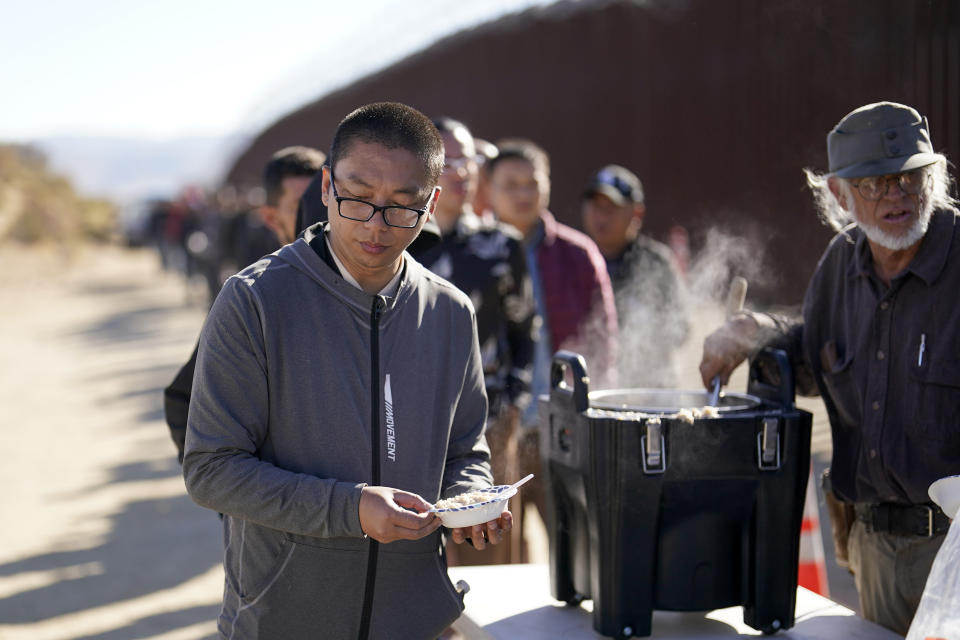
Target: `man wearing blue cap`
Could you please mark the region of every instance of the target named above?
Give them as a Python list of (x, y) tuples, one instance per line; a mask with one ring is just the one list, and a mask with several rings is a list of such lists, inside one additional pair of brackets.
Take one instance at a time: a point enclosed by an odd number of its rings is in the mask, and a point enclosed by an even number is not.
[(748, 311), (738, 315), (706, 339), (700, 370), (706, 384), (717, 374), (723, 379), (746, 357), (765, 344), (790, 351), (801, 393), (821, 394), (832, 428), (833, 454), (830, 475), (832, 493), (855, 514), (846, 547), (864, 617), (905, 635), (918, 605), (932, 563), (950, 522), (928, 496), (928, 486), (940, 477), (960, 473), (960, 305), (955, 304), (960, 286), (960, 225), (945, 156), (934, 152), (926, 119), (911, 107), (887, 101), (861, 107), (846, 115), (827, 136), (829, 173), (805, 172), (822, 220), (838, 232), (819, 262), (805, 296), (802, 318), (794, 319)]
[(647, 387), (675, 387), (677, 375), (673, 360), (674, 354), (687, 338), (689, 331), (688, 314), (684, 300), (685, 296), (671, 250), (641, 231), (646, 212), (643, 184), (634, 173), (620, 165), (610, 164), (599, 169), (592, 174), (581, 195), (581, 212), (584, 230), (596, 243), (604, 259), (613, 289), (619, 327), (618, 382), (624, 386)]

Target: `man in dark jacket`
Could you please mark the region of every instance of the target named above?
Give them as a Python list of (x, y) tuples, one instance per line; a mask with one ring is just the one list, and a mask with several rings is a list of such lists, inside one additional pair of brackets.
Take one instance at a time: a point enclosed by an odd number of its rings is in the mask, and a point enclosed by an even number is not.
[[(487, 405), (473, 306), (465, 294), (423, 267), (405, 251), (436, 207), (443, 161), (443, 142), (429, 118), (399, 103), (376, 103), (355, 110), (338, 125), (321, 185), (330, 220), (309, 227), (299, 239), (228, 279), (214, 304), (201, 335), (183, 464), (186, 489), (196, 502), (224, 514), (226, 582), (218, 629), (223, 638), (435, 638), (462, 613), (463, 602), (448, 578), (440, 546), (439, 520), (430, 503), (491, 485), (489, 451), (484, 439)], [(508, 512), (477, 526), (451, 530), (451, 539), (461, 544), (469, 536), (476, 547), (499, 543), (511, 527), (512, 515)]]
[[(301, 146), (283, 148), (273, 154), (265, 167), (263, 180), (266, 198), (258, 213), (274, 237), (272, 251), (293, 241), (298, 203), (305, 190), (324, 163), (325, 155), (318, 150)], [(188, 410), (197, 354), (196, 346), (189, 359), (178, 372), (170, 385), (164, 389), (164, 414), (178, 454), (178, 461), (182, 462)], [(262, 254), (258, 254), (250, 260), (258, 259)]]
[(539, 471), (540, 460), (537, 398), (549, 390), (551, 357), (556, 351), (564, 349), (580, 353), (586, 357), (592, 380), (600, 388), (614, 376), (617, 336), (617, 318), (612, 288), (602, 257), (595, 243), (585, 234), (557, 221), (548, 209), (550, 193), (550, 162), (547, 152), (529, 139), (506, 139), (497, 143), (499, 154), (488, 161), (490, 201), (497, 219), (517, 229), (522, 237), (538, 315), (541, 321), (536, 342), (531, 386), (534, 400), (523, 416), (524, 432), (521, 447), (522, 470), (538, 475), (526, 488), (521, 499), (535, 504), (542, 517), (546, 518), (546, 499)]
[[(490, 414), (487, 436), (495, 482), (505, 484), (519, 480), (521, 471), (518, 467), (519, 421), (521, 413), (529, 404), (536, 321), (536, 315), (521, 238), (515, 229), (494, 221), (481, 219), (471, 207), (478, 183), (478, 169), (472, 135), (464, 124), (449, 118), (433, 120), (444, 140), (445, 162), (439, 183), (442, 188), (435, 215), (442, 237), (439, 244), (417, 258), (433, 272), (450, 281), (469, 296), (474, 304)], [(514, 540), (489, 552), (475, 553), (468, 547), (448, 547), (453, 561), (459, 564), (502, 564), (519, 561), (522, 553), (521, 526), (514, 529)]]
[(642, 182), (634, 173), (619, 165), (608, 165), (594, 172), (586, 185), (581, 198), (581, 211), (585, 231), (597, 244), (604, 258), (614, 291), (620, 334), (617, 369), (619, 385), (635, 387), (675, 387), (677, 376), (673, 360), (674, 353), (686, 340), (689, 330), (684, 294), (670, 248), (640, 232), (646, 212)]
[(303, 146), (290, 146), (275, 152), (266, 165), (263, 176), (264, 203), (252, 211), (239, 214), (235, 217), (231, 254), (237, 269), (243, 268), (267, 254), (292, 241), (296, 236), (295, 228), (298, 205), (310, 181), (318, 174), (325, 160), (325, 154), (319, 150)]

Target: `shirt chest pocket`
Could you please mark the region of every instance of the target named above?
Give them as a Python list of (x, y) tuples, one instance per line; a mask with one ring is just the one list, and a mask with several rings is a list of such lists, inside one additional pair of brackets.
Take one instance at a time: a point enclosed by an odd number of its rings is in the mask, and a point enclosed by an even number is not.
[(953, 354), (945, 354), (941, 356), (932, 355), (917, 366), (912, 367), (911, 382), (913, 401), (907, 405), (913, 409), (910, 415), (915, 417), (919, 433), (925, 438), (945, 445), (960, 454), (960, 358)]
[(836, 348), (828, 344), (823, 349), (824, 353), (832, 353), (828, 358), (825, 354), (822, 358), (824, 384), (840, 418), (847, 429), (860, 426), (862, 402), (860, 389), (854, 377), (853, 357), (849, 354), (842, 358), (836, 358)]

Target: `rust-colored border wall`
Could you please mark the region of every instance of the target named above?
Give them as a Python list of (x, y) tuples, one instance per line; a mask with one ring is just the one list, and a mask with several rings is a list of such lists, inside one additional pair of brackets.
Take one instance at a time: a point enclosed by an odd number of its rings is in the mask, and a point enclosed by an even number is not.
[(800, 168), (826, 168), (825, 134), (847, 111), (882, 98), (911, 104), (929, 117), (935, 146), (960, 162), (960, 8), (951, 0), (688, 0), (639, 3), (610, 0), (559, 4), (508, 17), (453, 36), (408, 59), (290, 114), (263, 132), (238, 158), (227, 179), (238, 184), (255, 184), (271, 152), (290, 143), (326, 147), (338, 120), (358, 105), (380, 100), (401, 100), (431, 115), (448, 115), (466, 121), (476, 135), (493, 140), (508, 136), (531, 137), (551, 153), (553, 174), (552, 210), (562, 220), (579, 228), (578, 194), (590, 171), (609, 161), (633, 168), (645, 183), (648, 211), (645, 230), (661, 239), (672, 224), (686, 225), (697, 244), (711, 225), (753, 238), (764, 244), (771, 280), (751, 289), (751, 297), (768, 302), (797, 303), (830, 233), (817, 222)]

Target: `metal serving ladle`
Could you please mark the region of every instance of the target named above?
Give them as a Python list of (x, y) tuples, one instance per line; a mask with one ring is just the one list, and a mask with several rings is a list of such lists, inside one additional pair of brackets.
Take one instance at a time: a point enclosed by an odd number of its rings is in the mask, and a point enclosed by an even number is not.
[[(745, 278), (736, 275), (731, 281), (726, 302), (726, 318), (728, 319), (738, 312), (742, 310), (745, 299), (748, 284)], [(711, 406), (718, 407), (721, 390), (722, 386), (720, 376), (715, 376), (712, 381), (713, 387), (706, 406)]]
[(719, 407), (719, 398), (722, 386), (720, 376), (715, 376), (712, 381), (713, 385), (712, 391), (706, 404), (708, 406)]

